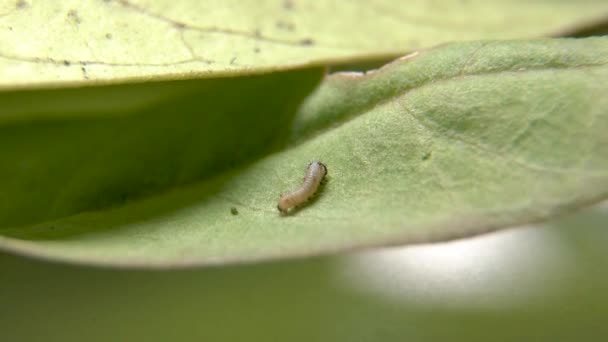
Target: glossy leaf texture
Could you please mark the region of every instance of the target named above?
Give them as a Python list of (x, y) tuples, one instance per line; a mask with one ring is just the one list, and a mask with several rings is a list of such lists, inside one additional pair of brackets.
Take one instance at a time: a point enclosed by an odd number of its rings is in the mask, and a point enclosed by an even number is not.
[[(34, 121), (14, 131), (12, 144), (21, 148), (16, 165), (28, 165), (28, 155), (38, 155), (42, 146), (70, 161), (70, 149), (89, 151), (100, 158), (62, 181), (69, 186), (60, 199), (49, 199), (48, 203), (63, 203), (61, 208), (79, 208), (81, 196), (111, 199), (139, 176), (164, 180), (163, 175), (175, 173), (176, 158), (186, 165), (195, 164), (203, 182), (187, 183), (172, 191), (135, 200), (105, 210), (91, 211), (26, 226), (4, 226), (0, 240), (1, 247), (27, 254), (76, 262), (121, 266), (166, 267), (230, 263), (321, 254), (366, 247), (436, 241), (472, 235), (551, 217), (602, 200), (608, 196), (608, 82), (608, 38), (497, 42), (478, 42), (454, 44), (414, 54), (369, 73), (338, 73), (327, 77), (300, 107), (294, 119), (273, 122), (284, 136), (272, 149), (260, 143), (256, 158), (249, 164), (211, 172), (216, 164), (229, 165), (227, 161), (202, 162), (198, 153), (219, 156), (233, 155), (219, 143), (194, 145), (179, 151), (181, 139), (174, 139), (175, 149), (163, 149), (163, 144), (154, 145), (164, 153), (149, 153), (155, 158), (150, 169), (139, 169), (140, 164), (129, 161), (130, 152), (121, 146), (148, 148), (147, 143), (162, 138), (163, 126), (155, 131), (143, 124), (132, 145), (119, 143), (108, 152), (99, 155), (79, 141), (85, 137), (109, 142), (127, 138), (140, 127), (128, 116), (111, 119), (125, 125), (120, 134), (95, 124), (95, 135), (63, 117), (51, 124)], [(320, 160), (328, 166), (328, 180), (316, 198), (289, 216), (278, 215), (276, 205), (279, 193), (299, 186), (306, 166), (312, 160)], [(201, 114), (200, 120), (212, 120), (196, 126), (198, 136), (213, 132), (219, 136), (234, 129), (234, 119), (208, 119), (210, 114)], [(264, 132), (253, 129), (269, 122), (270, 117), (242, 123), (252, 129), (246, 135), (256, 142)], [(125, 181), (98, 186), (97, 176), (100, 171)], [(16, 168), (12, 179), (5, 176), (3, 189), (21, 179)], [(278, 97), (276, 90), (257, 89), (266, 98)], [(12, 197), (21, 194), (17, 185), (4, 202), (13, 205)], [(66, 137), (59, 147), (51, 143), (50, 137)], [(114, 152), (123, 155), (115, 164), (109, 158)], [(53, 170), (43, 183), (63, 174)], [(219, 97), (211, 89), (205, 99)], [(91, 186), (99, 188), (92, 197)]]
[(11, 88), (16, 86), (37, 87), (42, 83), (121, 82), (126, 79), (150, 78), (175, 79), (205, 77), (230, 74), (249, 74), (265, 70), (283, 70), (295, 67), (401, 55), (414, 50), (453, 41), (492, 39), (523, 39), (559, 34), (603, 20), (608, 12), (608, 2), (599, 0), (564, 1), (480, 0), (411, 1), (359, 0), (355, 1), (273, 0), (206, 1), (192, 0), (171, 1), (167, 0), (98, 0), (40, 1), (2, 1), (0, 11), (0, 88)]

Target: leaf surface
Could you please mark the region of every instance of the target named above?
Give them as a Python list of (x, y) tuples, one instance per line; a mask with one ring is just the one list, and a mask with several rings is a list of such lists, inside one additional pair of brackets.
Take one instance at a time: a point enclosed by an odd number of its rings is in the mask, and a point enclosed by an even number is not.
[[(304, 102), (294, 119), (276, 124), (290, 144), (273, 152), (266, 149), (255, 162), (227, 171), (211, 173), (212, 164), (204, 163), (197, 172), (209, 174), (200, 182), (108, 209), (83, 213), (37, 224), (4, 228), (0, 246), (25, 253), (78, 262), (112, 265), (162, 267), (225, 263), (321, 254), (362, 247), (436, 241), (475, 234), (554, 216), (598, 201), (608, 196), (608, 87), (608, 38), (592, 38), (502, 42), (479, 42), (455, 44), (411, 55), (368, 74), (338, 73), (326, 78), (318, 89)], [(275, 208), (279, 193), (298, 187), (310, 160), (320, 160), (328, 166), (328, 181), (315, 199), (290, 215), (280, 216)], [(125, 171), (121, 163), (113, 164), (108, 159), (83, 170), (75, 193), (89, 195), (97, 170), (116, 170), (117, 180)], [(124, 177), (126, 185), (138, 175), (162, 174), (180, 164), (162, 162), (160, 156), (153, 168)], [(69, 122), (49, 128), (47, 134), (81, 132)], [(193, 145), (181, 153), (182, 163), (198, 160)], [(223, 146), (210, 144), (200, 152), (222, 156)], [(222, 132), (230, 122), (218, 120), (218, 125), (205, 128)], [(77, 195), (63, 205), (79, 204)], [(102, 197), (108, 193), (102, 187), (95, 195)], [(166, 150), (165, 160), (176, 151)], [(39, 127), (25, 127), (23, 134)]]
[(595, 0), (569, 1), (477, 0), (469, 1), (453, 0), (439, 1), (423, 0), (406, 2), (374, 0), (340, 1), (249, 0), (215, 1), (124, 0), (98, 1), (33, 1), (19, 0), (0, 3), (0, 87), (53, 85), (71, 83), (111, 82), (152, 77), (166, 79), (206, 77), (230, 74), (249, 74), (261, 71), (286, 69), (303, 66), (400, 55), (410, 51), (448, 42), (465, 40), (530, 38), (562, 32), (603, 19), (608, 12), (608, 2)]

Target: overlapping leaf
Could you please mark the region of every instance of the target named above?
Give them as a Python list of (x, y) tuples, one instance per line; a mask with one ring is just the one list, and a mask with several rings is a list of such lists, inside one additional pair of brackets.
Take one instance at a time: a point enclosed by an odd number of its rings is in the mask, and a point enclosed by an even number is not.
[(0, 9), (0, 87), (37, 86), (43, 83), (59, 84), (91, 80), (117, 82), (129, 78), (186, 78), (249, 73), (265, 70), (284, 70), (291, 67), (385, 56), (393, 56), (443, 43), (464, 40), (529, 38), (564, 32), (603, 18), (608, 12), (608, 2), (595, 0), (571, 1), (474, 0), (414, 1), (407, 2), (374, 0), (340, 1), (251, 0), (229, 1), (110, 0), (33, 1), (3, 1)]
[[(601, 200), (608, 195), (608, 86), (608, 38), (577, 40), (544, 40), (525, 42), (493, 42), (456, 44), (420, 53), (368, 74), (339, 73), (325, 79), (320, 88), (308, 98), (291, 124), (286, 119), (276, 124), (290, 144), (246, 166), (220, 173), (200, 183), (180, 188), (164, 194), (133, 201), (111, 209), (88, 212), (35, 225), (4, 228), (0, 246), (30, 254), (88, 263), (163, 267), (223, 263), (316, 254), (361, 247), (430, 241), (468, 235), (541, 219)], [(328, 164), (329, 180), (317, 198), (291, 216), (280, 216), (275, 209), (278, 194), (299, 184), (308, 161), (315, 159)], [(131, 168), (105, 161), (82, 170), (83, 178), (77, 184), (87, 191), (99, 169), (116, 170), (118, 176)], [(81, 133), (81, 129), (68, 120), (46, 126), (35, 125), (24, 132), (44, 128), (48, 137)], [(230, 132), (228, 121), (219, 121), (222, 125), (199, 125), (201, 132)], [(195, 161), (196, 147), (189, 145), (178, 160)], [(172, 164), (159, 166), (160, 158), (150, 170), (158, 175), (172, 169)], [(222, 154), (222, 146), (210, 144), (201, 153)], [(164, 156), (173, 156), (182, 141), (176, 140), (176, 150), (166, 150)], [(24, 149), (22, 166), (28, 162)]]

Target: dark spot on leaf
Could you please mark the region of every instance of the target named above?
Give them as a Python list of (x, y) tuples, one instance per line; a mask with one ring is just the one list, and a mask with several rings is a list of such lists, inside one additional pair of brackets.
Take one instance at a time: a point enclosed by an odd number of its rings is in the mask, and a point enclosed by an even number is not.
[(284, 21), (277, 21), (276, 23), (276, 27), (279, 29), (292, 32), (293, 31), (295, 30), (295, 25), (292, 23)]
[(82, 67), (81, 65), (81, 70), (83, 74), (83, 76), (85, 79), (89, 79), (89, 77), (87, 73), (87, 71), (84, 65)]
[(255, 37), (261, 37), (261, 31), (259, 29), (255, 29), (253, 34), (254, 34)]
[(232, 215), (238, 215), (238, 211), (236, 207), (231, 207), (230, 211)]
[(426, 153), (422, 156), (422, 160), (427, 160), (431, 157), (432, 153), (431, 151), (430, 151)]
[(105, 36), (106, 39), (112, 39), (112, 37), (113, 37), (111, 33), (106, 33)]
[(16, 3), (16, 8), (18, 9), (22, 9), (28, 6), (28, 3), (24, 0), (18, 0)]
[(64, 60), (63, 63), (65, 66), (70, 66), (71, 64), (68, 60)]
[(72, 22), (72, 23), (79, 24), (83, 21), (82, 20), (76, 10), (72, 9), (73, 10), (69, 10), (67, 14), (68, 20)]
[(230, 60), (230, 64), (233, 65), (234, 65), (235, 62), (237, 58), (236, 56), (234, 57)]
[(283, 3), (283, 8), (286, 10), (293, 10), (294, 8), (294, 1), (290, 0), (284, 0)]
[(304, 39), (299, 42), (301, 46), (302, 45), (305, 46), (309, 46), (314, 44), (314, 41), (312, 39), (308, 38), (307, 38), (305, 39)]
[(255, 46), (254, 51), (255, 53), (259, 53), (261, 51), (260, 48), (256, 47)]

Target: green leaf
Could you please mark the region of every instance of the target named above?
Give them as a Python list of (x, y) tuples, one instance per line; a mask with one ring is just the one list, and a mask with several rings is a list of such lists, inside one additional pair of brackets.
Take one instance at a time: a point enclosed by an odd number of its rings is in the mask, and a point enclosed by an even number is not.
[[(277, 126), (292, 144), (274, 153), (261, 149), (266, 156), (251, 164), (209, 177), (203, 182), (105, 210), (85, 213), (25, 227), (5, 228), (0, 244), (5, 248), (34, 255), (73, 261), (111, 265), (163, 267), (237, 262), (320, 254), (363, 247), (435, 241), (476, 234), (549, 217), (602, 200), (608, 196), (608, 79), (608, 38), (593, 38), (503, 42), (478, 42), (451, 45), (404, 58), (368, 74), (340, 73), (329, 76), (301, 107), (290, 129), (284, 119)], [(154, 145), (164, 153), (142, 171), (127, 151), (115, 164), (108, 158), (74, 172), (81, 180), (62, 179), (80, 196), (105, 196), (128, 186), (137, 176), (162, 175), (176, 167), (176, 159), (187, 165), (197, 153), (232, 154), (219, 145), (190, 146), (173, 159), (178, 150), (162, 149), (163, 144)], [(44, 128), (44, 137), (67, 137), (57, 151), (73, 148), (91, 151), (77, 139), (92, 136), (68, 120), (50, 124), (34, 123), (0, 136), (14, 135), (13, 146), (23, 147), (19, 154), (21, 166), (46, 143), (53, 140), (36, 138)], [(307, 163), (318, 159), (328, 166), (329, 179), (315, 199), (291, 215), (280, 216), (275, 208), (279, 193), (299, 186)], [(126, 182), (101, 187), (94, 195), (88, 191), (100, 169)], [(198, 125), (204, 132), (216, 129), (219, 137), (240, 120), (219, 120), (211, 128)], [(105, 143), (121, 137), (101, 128), (98, 134)], [(11, 180), (4, 176), (2, 188), (19, 181), (19, 173)], [(19, 199), (19, 188), (14, 188), (2, 203), (9, 203), (12, 195)], [(206, 164), (197, 171), (210, 176), (213, 164)], [(76, 194), (63, 206), (80, 205)], [(61, 170), (53, 170), (46, 182), (61, 175)], [(271, 122), (270, 117), (262, 118), (255, 128)], [(264, 100), (275, 94), (266, 88)], [(125, 126), (125, 135), (136, 126)], [(72, 141), (69, 134), (80, 134)], [(185, 141), (174, 140), (176, 147)], [(120, 152), (117, 146), (109, 154)]]
[(0, 6), (0, 87), (11, 87), (18, 85), (34, 86), (43, 83), (79, 82), (89, 80), (114, 82), (130, 78), (155, 77), (175, 79), (249, 73), (264, 70), (283, 70), (297, 66), (399, 55), (413, 50), (448, 42), (465, 40), (529, 38), (569, 31), (603, 19), (608, 11), (608, 2), (595, 0), (564, 1), (482, 0), (463, 1), (459, 0), (401, 2), (373, 1), (329, 1), (253, 0), (224, 2), (159, 0), (155, 1), (122, 0), (106, 1), (32, 1), (4, 1)]
[(17, 226), (67, 216), (84, 211), (114, 206), (176, 186), (192, 183), (250, 161), (284, 145), (288, 133), (285, 129), (293, 120), (297, 107), (320, 81), (323, 71), (319, 68), (246, 77), (155, 82), (66, 89), (0, 92), (0, 101), (3, 105), (0, 121), (0, 154), (3, 166), (0, 170), (0, 227)]

